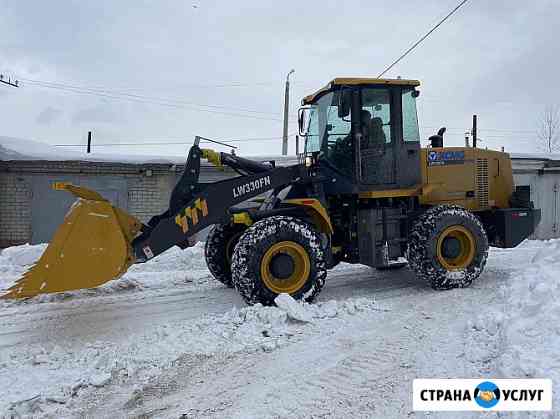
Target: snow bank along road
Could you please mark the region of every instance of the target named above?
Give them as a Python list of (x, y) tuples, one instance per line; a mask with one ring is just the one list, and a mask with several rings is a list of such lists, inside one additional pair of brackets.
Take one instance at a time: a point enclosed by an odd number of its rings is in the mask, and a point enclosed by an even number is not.
[[(315, 305), (303, 305), (282, 297), (278, 307), (245, 307), (237, 293), (213, 281), (205, 267), (202, 245), (183, 251), (175, 248), (146, 264), (135, 266), (121, 279), (94, 290), (37, 297), (27, 301), (0, 301), (0, 417), (226, 417), (230, 418), (307, 417), (424, 417), (424, 413), (412, 413), (412, 379), (423, 377), (526, 377), (553, 378), (555, 407), (559, 406), (560, 354), (560, 304), (557, 294), (560, 283), (560, 241), (523, 243), (518, 249), (504, 250), (492, 249), (485, 273), (470, 289), (435, 292), (418, 282), (407, 269), (382, 273), (366, 267), (343, 265), (328, 274), (327, 284)], [(17, 246), (0, 252), (0, 289), (4, 289), (37, 258), (45, 246)], [(452, 417), (478, 417), (460, 413)], [(429, 417), (451, 417), (446, 413)]]

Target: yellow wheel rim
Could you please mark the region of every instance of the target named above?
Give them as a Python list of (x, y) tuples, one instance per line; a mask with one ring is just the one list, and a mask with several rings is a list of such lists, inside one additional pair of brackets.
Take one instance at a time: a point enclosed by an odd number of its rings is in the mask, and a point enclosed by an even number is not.
[[(284, 293), (292, 294), (300, 290), (306, 282), (310, 274), (310, 261), (308, 253), (300, 244), (290, 241), (283, 241), (275, 244), (268, 249), (262, 258), (260, 270), (262, 280), (268, 289), (277, 294)], [(282, 255), (287, 256), (291, 259), (291, 273), (283, 276), (274, 272), (274, 263), (278, 263), (278, 257)]]
[[(475, 256), (476, 242), (473, 234), (466, 228), (459, 225), (455, 225), (447, 228), (442, 232), (437, 241), (437, 257), (440, 264), (449, 271), (465, 269), (471, 264)], [(449, 250), (451, 246), (453, 249)]]

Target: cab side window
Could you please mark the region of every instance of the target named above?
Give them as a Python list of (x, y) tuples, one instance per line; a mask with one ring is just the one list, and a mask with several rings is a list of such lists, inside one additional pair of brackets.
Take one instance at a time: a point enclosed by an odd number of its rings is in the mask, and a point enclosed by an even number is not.
[(359, 145), (360, 151), (360, 165), (359, 170), (361, 182), (368, 184), (378, 184), (391, 183), (393, 179), (393, 146), (391, 112), (391, 90), (385, 86), (378, 88), (363, 88), (361, 94), (360, 125), (361, 136)]
[(350, 115), (343, 118), (338, 116), (338, 104), (341, 91), (338, 91), (325, 96), (326, 102), (324, 107), (325, 117), (324, 132), (322, 136), (324, 139), (324, 148), (325, 156), (335, 167), (348, 176), (352, 176), (353, 160), (353, 154), (351, 130), (351, 122)]
[(402, 106), (403, 140), (406, 142), (416, 142), (420, 141), (419, 132), (417, 113), (416, 100), (414, 96), (414, 89), (407, 89), (402, 94)]
[(391, 118), (390, 92), (386, 89), (366, 88), (362, 90), (362, 108), (361, 112), (362, 140), (361, 148), (375, 148), (380, 147), (384, 148), (384, 145), (392, 142), (391, 131)]

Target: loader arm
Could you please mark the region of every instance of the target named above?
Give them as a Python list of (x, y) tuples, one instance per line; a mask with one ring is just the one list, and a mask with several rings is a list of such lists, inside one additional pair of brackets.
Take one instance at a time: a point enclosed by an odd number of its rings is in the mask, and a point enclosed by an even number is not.
[[(183, 175), (171, 194), (169, 210), (162, 214), (151, 219), (140, 235), (132, 243), (136, 263), (144, 262), (160, 254), (175, 245), (188, 243), (190, 238), (210, 225), (228, 222), (231, 217), (230, 208), (235, 205), (268, 191), (284, 187), (302, 181), (303, 169), (298, 165), (277, 168), (258, 162), (223, 153), (217, 153), (212, 150), (199, 149), (196, 144), (191, 147)], [(218, 166), (229, 166), (239, 172), (244, 171), (245, 175), (209, 184), (198, 183), (200, 157), (205, 157)]]
[[(196, 138), (195, 143), (190, 149), (183, 173), (172, 192), (168, 209), (161, 214), (154, 216), (145, 224), (123, 210), (114, 206), (98, 193), (83, 187), (62, 183), (55, 184), (54, 189), (69, 191), (78, 198), (55, 233), (48, 246), (37, 262), (4, 294), (1, 298), (27, 298), (41, 294), (96, 287), (119, 277), (126, 272), (131, 265), (147, 261), (175, 245), (187, 247), (195, 242), (191, 239), (196, 233), (213, 224), (229, 222), (232, 215), (230, 211), (232, 206), (271, 190), (276, 190), (301, 181), (306, 171), (302, 166), (280, 167), (206, 149), (200, 149)], [(229, 166), (241, 176), (214, 183), (206, 184), (199, 182), (200, 158), (205, 158), (219, 167)]]

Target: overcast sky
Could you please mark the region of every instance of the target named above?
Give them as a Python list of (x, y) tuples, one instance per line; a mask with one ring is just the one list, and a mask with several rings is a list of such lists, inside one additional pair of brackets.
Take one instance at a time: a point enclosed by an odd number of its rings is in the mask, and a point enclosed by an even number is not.
[[(459, 0), (357, 1), (138, 1), (48, 1), (0, 0), (0, 72), (23, 80), (19, 89), (0, 84), (0, 136), (21, 137), (56, 144), (84, 143), (88, 130), (94, 131), (94, 144), (191, 141), (195, 134), (223, 140), (263, 138), (239, 143), (241, 154), (275, 154), (281, 151), (283, 97), (285, 74), (293, 67), (290, 133), (294, 133), (300, 99), (338, 76), (375, 76), (455, 6)], [(447, 145), (463, 145), (463, 132), (470, 127), (473, 113), (478, 113), (483, 146), (521, 152), (535, 151), (535, 131), (545, 104), (560, 104), (560, 49), (558, 37), (560, 0), (471, 0), (386, 76), (420, 79), (419, 117), (424, 139), (440, 126), (448, 126)], [(187, 146), (171, 145), (163, 146), (123, 146), (102, 148), (102, 152), (182, 155)], [(56, 89), (43, 87), (45, 82), (58, 83)], [(295, 151), (293, 134), (290, 149)]]

